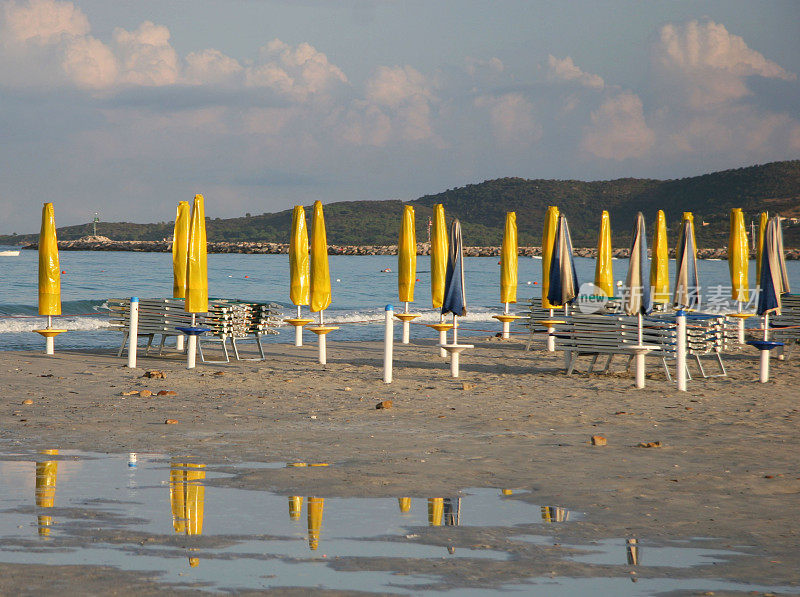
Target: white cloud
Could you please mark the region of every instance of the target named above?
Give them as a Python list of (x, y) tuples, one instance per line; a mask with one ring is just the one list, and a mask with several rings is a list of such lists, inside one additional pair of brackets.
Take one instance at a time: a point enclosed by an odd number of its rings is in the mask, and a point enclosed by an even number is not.
[(185, 81), (190, 84), (199, 85), (209, 84), (216, 85), (230, 83), (244, 70), (241, 64), (235, 59), (230, 57), (215, 49), (207, 49), (202, 51), (189, 53), (185, 60), (186, 64), (183, 76)]
[(643, 157), (651, 148), (655, 141), (655, 134), (648, 126), (644, 118), (642, 101), (637, 95), (627, 92), (608, 99), (595, 111), (591, 112), (591, 124), (587, 129), (580, 144), (581, 149), (601, 158), (615, 160), (623, 160), (636, 157)]
[(425, 102), (432, 98), (433, 94), (428, 81), (425, 76), (411, 66), (402, 67), (398, 66), (392, 67), (383, 66), (378, 68), (375, 74), (366, 84), (366, 98), (376, 104), (396, 108), (404, 103), (413, 102)]
[(114, 45), (120, 60), (120, 80), (125, 83), (142, 86), (162, 86), (176, 83), (179, 75), (179, 63), (177, 53), (169, 43), (170, 33), (166, 27), (145, 20), (135, 31), (128, 31), (121, 28), (115, 29), (113, 33)]
[(61, 42), (64, 38), (86, 35), (90, 29), (88, 20), (84, 14), (70, 2), (62, 2), (55, 0), (29, 0), (21, 3), (14, 1), (4, 3), (2, 12), (3, 16), (3, 25), (0, 30), (4, 44), (21, 44), (30, 43), (40, 45), (47, 45)]
[(246, 82), (249, 87), (266, 87), (297, 101), (305, 101), (311, 97), (324, 95), (333, 90), (337, 85), (346, 84), (348, 80), (343, 71), (329, 61), (326, 55), (305, 42), (293, 47), (278, 39), (274, 39), (260, 49), (260, 59), (258, 63), (246, 69)]
[[(391, 67), (383, 66), (378, 68), (372, 78), (368, 80), (365, 86), (366, 101), (379, 109), (392, 120), (392, 128), (401, 139), (408, 141), (438, 140), (431, 122), (432, 111), (431, 103), (437, 100), (431, 83), (428, 78), (411, 66), (399, 66)], [(378, 128), (383, 129), (385, 120), (377, 117), (377, 113), (373, 108), (363, 112), (382, 125)]]
[(519, 93), (509, 93), (501, 96), (483, 96), (476, 98), (474, 103), (477, 108), (484, 108), (488, 110), (493, 134), (501, 143), (511, 143), (529, 145), (537, 141), (541, 136), (542, 130), (533, 117), (533, 105)]
[(116, 58), (110, 48), (97, 39), (90, 36), (83, 36), (71, 41), (65, 46), (62, 62), (62, 66), (66, 75), (77, 87), (96, 90), (107, 88), (113, 85), (117, 79), (118, 73), (118, 64)]
[(595, 89), (602, 89), (605, 84), (603, 79), (598, 75), (585, 72), (575, 65), (571, 57), (568, 56), (563, 59), (558, 59), (552, 55), (548, 55), (548, 69), (547, 74), (549, 79), (553, 81), (575, 82), (583, 86)]
[(746, 81), (747, 77), (758, 76), (789, 81), (796, 80), (796, 76), (747, 46), (743, 38), (728, 32), (725, 26), (711, 21), (699, 22), (695, 20), (682, 25), (667, 24), (661, 28), (659, 38), (653, 49), (657, 76), (663, 78), (664, 85), (670, 86), (672, 93), (681, 93), (689, 106), (696, 109), (713, 107), (718, 104), (738, 99), (750, 94)]

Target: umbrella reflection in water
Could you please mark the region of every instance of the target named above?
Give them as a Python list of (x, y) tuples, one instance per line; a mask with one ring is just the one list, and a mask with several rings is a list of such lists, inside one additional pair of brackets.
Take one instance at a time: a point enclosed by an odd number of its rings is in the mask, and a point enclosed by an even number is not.
[[(35, 497), (36, 506), (40, 508), (53, 508), (55, 505), (55, 498), (58, 462), (54, 460), (36, 462)], [(38, 515), (38, 532), (41, 537), (48, 537), (50, 533), (50, 527), (52, 524), (52, 517), (45, 515)], [(53, 456), (58, 455), (58, 449), (48, 449), (39, 451), (40, 454)]]
[[(173, 528), (176, 533), (190, 535), (201, 535), (203, 529), (205, 488), (203, 482), (205, 478), (204, 464), (181, 463), (172, 462), (170, 469), (170, 497), (173, 521)], [(189, 563), (191, 567), (196, 567), (199, 563), (199, 558), (189, 557)]]

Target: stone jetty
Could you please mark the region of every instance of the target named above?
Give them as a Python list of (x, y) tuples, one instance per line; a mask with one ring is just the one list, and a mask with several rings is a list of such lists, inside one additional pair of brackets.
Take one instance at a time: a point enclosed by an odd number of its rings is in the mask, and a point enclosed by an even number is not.
[[(90, 237), (74, 240), (58, 241), (59, 250), (93, 251), (172, 252), (172, 240), (152, 241), (126, 241), (114, 240), (104, 237)], [(277, 254), (288, 254), (289, 243), (243, 242), (207, 242), (208, 253)], [(329, 255), (397, 255), (397, 245), (329, 245), (328, 250)], [(497, 246), (483, 246), (481, 247), (464, 247), (465, 256), (476, 257), (500, 257), (501, 248)], [(699, 259), (727, 259), (727, 248), (699, 248), (697, 254)], [(575, 257), (595, 258), (597, 253), (596, 248), (574, 248)], [(541, 247), (519, 247), (519, 255), (525, 257), (541, 256)], [(800, 249), (785, 249), (786, 260), (800, 260)], [(430, 247), (429, 243), (418, 243), (417, 250), (418, 255), (429, 255)], [(630, 250), (626, 248), (613, 249), (613, 256), (619, 258), (627, 258)], [(21, 247), (25, 249), (38, 249), (37, 243)], [(670, 256), (674, 258), (674, 249), (670, 249)], [(752, 250), (751, 257), (756, 254)]]

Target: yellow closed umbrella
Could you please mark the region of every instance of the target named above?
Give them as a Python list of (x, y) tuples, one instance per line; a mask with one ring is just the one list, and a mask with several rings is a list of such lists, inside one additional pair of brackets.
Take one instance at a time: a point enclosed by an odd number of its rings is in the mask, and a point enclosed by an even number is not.
[(186, 312), (194, 314), (208, 312), (207, 246), (204, 207), (204, 200), (202, 194), (195, 195), (190, 224), (186, 276), (186, 297), (185, 308)]
[(320, 534), (322, 523), (324, 504), (324, 498), (312, 497), (308, 497), (307, 502), (308, 543), (311, 550), (317, 550), (319, 545)]
[(188, 201), (179, 201), (177, 208), (174, 230), (172, 251), (173, 261), (173, 298), (186, 298), (187, 274), (190, 220), (190, 207)]
[(310, 311), (319, 313), (319, 325), (307, 329), (318, 335), (319, 363), (324, 365), (327, 361), (326, 350), (326, 335), (339, 328), (324, 325), (323, 312), (331, 303), (332, 298), (326, 233), (322, 202), (315, 201), (314, 208), (311, 237), (310, 264)]
[[(55, 498), (58, 462), (54, 460), (36, 462), (35, 497), (35, 502), (37, 507), (42, 508), (53, 508), (55, 505)], [(38, 515), (38, 532), (40, 536), (45, 537), (49, 536), (52, 523), (52, 516)], [(50, 449), (46, 450), (41, 450), (39, 454), (48, 455), (58, 455), (58, 449)]]
[(303, 497), (299, 496), (289, 496), (289, 512), (290, 520), (295, 521), (299, 520), (301, 515), (303, 501)]
[(405, 303), (407, 312), (407, 302), (414, 302), (414, 289), (416, 277), (416, 256), (417, 250), (415, 226), (415, 215), (413, 206), (405, 206), (402, 217), (398, 246), (398, 278), (399, 300)]
[(409, 313), (409, 303), (414, 301), (414, 289), (416, 278), (416, 260), (417, 248), (415, 226), (415, 215), (413, 206), (405, 206), (402, 217), (398, 245), (398, 280), (399, 300), (404, 303), (403, 312), (394, 315), (403, 322), (402, 333), (402, 344), (408, 344), (410, 340), (410, 322), (419, 315)]
[(320, 323), (322, 323), (322, 311), (330, 305), (332, 296), (331, 289), (326, 233), (322, 202), (316, 201), (314, 205), (311, 240), (310, 283), (310, 311), (315, 312), (320, 312)]
[(732, 288), (732, 299), (738, 302), (741, 310), (741, 303), (749, 301), (748, 269), (749, 250), (742, 209), (736, 208), (730, 211), (730, 230), (728, 248), (728, 257)]
[[(172, 463), (170, 469), (170, 497), (174, 532), (189, 535), (202, 535), (204, 516), (204, 493), (205, 465), (189, 463)], [(196, 567), (199, 563), (199, 558), (189, 557), (189, 563), (191, 567)]]
[(509, 313), (509, 303), (517, 303), (518, 271), (518, 250), (516, 212), (507, 212), (505, 221), (504, 234), (501, 249), (501, 275), (500, 294), (501, 301), (504, 305), (504, 311), (502, 315), (491, 316), (502, 323), (502, 338), (510, 338), (510, 323), (520, 317)]
[(666, 304), (670, 303), (669, 286), (669, 252), (665, 214), (663, 210), (659, 210), (657, 215), (654, 239), (652, 247), (652, 255), (650, 267), (650, 281), (652, 301), (655, 303)]
[[(447, 262), (449, 247), (444, 208), (442, 204), (435, 204), (433, 210), (433, 215), (430, 234), (430, 258), (431, 280), (431, 299), (433, 308), (439, 310), (439, 322), (426, 325), (439, 333), (439, 345), (447, 344), (447, 331), (452, 328), (452, 324), (445, 323), (441, 309), (444, 299)], [(440, 357), (446, 357), (447, 353), (444, 348), (440, 348)]]
[(297, 318), (288, 318), (284, 321), (295, 327), (295, 346), (302, 346), (302, 328), (313, 320), (301, 317), (301, 306), (310, 304), (310, 268), (308, 235), (304, 208), (296, 205), (293, 210), (289, 249), (290, 287), (290, 299), (297, 307)]
[(400, 512), (404, 514), (410, 512), (411, 506), (411, 497), (399, 497), (398, 502)]
[(505, 304), (505, 312), (508, 313), (508, 303), (517, 303), (518, 269), (518, 249), (516, 216), (515, 212), (507, 212), (506, 216), (504, 234), (501, 250), (501, 302)]
[(542, 307), (551, 310), (557, 307), (549, 302), (547, 298), (549, 291), (550, 281), (550, 268), (559, 217), (559, 211), (557, 207), (553, 206), (549, 206), (546, 213), (542, 241)]
[(732, 299), (737, 303), (737, 312), (728, 314), (728, 316), (738, 320), (738, 340), (740, 344), (745, 344), (745, 329), (744, 320), (753, 314), (742, 312), (742, 307), (749, 299), (748, 266), (749, 254), (748, 242), (742, 209), (735, 208), (730, 211), (730, 228), (728, 246), (728, 262), (731, 279)]
[(598, 241), (594, 283), (608, 298), (614, 297), (612, 252), (610, 218), (608, 211), (602, 211), (601, 223)]
[(52, 316), (62, 315), (61, 298), (60, 268), (53, 203), (45, 203), (43, 207), (38, 253), (39, 260), (38, 271), (38, 281), (39, 315), (47, 315), (47, 325), (45, 329), (32, 330), (46, 338), (46, 354), (50, 355), (54, 354), (54, 337), (67, 330), (61, 329), (53, 329), (52, 324)]
[(43, 209), (38, 251), (39, 261), (39, 315), (47, 315), (49, 320), (52, 315), (61, 315), (61, 297), (60, 266), (53, 203), (45, 203)]
[(768, 220), (768, 211), (760, 212), (759, 218), (758, 239), (756, 249), (756, 283), (760, 285), (761, 275), (762, 256), (763, 254), (764, 242)]
[(444, 208), (442, 204), (436, 204), (434, 207), (434, 212), (431, 230), (431, 245), (430, 249), (431, 265), (431, 296), (433, 308), (440, 309), (443, 303), (446, 272), (446, 266), (448, 251), (448, 242)]
[(304, 208), (296, 205), (293, 210), (291, 235), (289, 249), (290, 279), (290, 296), (292, 303), (299, 307), (310, 303), (310, 277), (309, 244)]
[(428, 522), (429, 526), (441, 526), (444, 510), (444, 498), (428, 498)]

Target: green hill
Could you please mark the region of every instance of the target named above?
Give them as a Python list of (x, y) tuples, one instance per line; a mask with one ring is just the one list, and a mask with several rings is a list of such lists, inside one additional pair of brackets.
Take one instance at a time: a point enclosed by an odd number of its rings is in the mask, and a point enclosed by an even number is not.
[[(574, 246), (595, 246), (601, 210), (610, 211), (614, 246), (626, 246), (634, 214), (641, 210), (651, 224), (658, 209), (664, 209), (670, 229), (676, 231), (683, 211), (692, 211), (696, 216), (698, 245), (708, 247), (724, 246), (727, 242), (729, 210), (733, 207), (743, 208), (747, 224), (763, 209), (791, 218), (800, 218), (800, 159), (718, 172), (695, 177), (667, 181), (628, 178), (609, 181), (535, 180), (504, 178), (447, 190), (435, 195), (427, 195), (408, 203), (415, 206), (418, 241), (427, 240), (427, 221), (436, 202), (444, 204), (448, 219), (456, 216), (461, 220), (465, 245), (500, 245), (506, 211), (516, 211), (520, 245), (540, 244), (543, 218), (547, 206), (556, 205), (568, 217)], [(325, 205), (328, 243), (352, 245), (373, 244), (396, 244), (403, 202), (396, 200), (338, 202)], [(291, 210), (281, 212), (227, 219), (208, 219), (207, 233), (209, 241), (243, 241), (288, 242)], [(156, 240), (171, 236), (173, 223), (145, 224), (103, 222), (98, 225), (98, 234), (117, 240)], [(91, 234), (91, 224), (59, 228), (59, 239), (68, 240)], [(788, 221), (784, 227), (786, 247), (800, 247), (800, 225)], [(1, 244), (18, 244), (35, 241), (37, 235), (0, 236)]]

